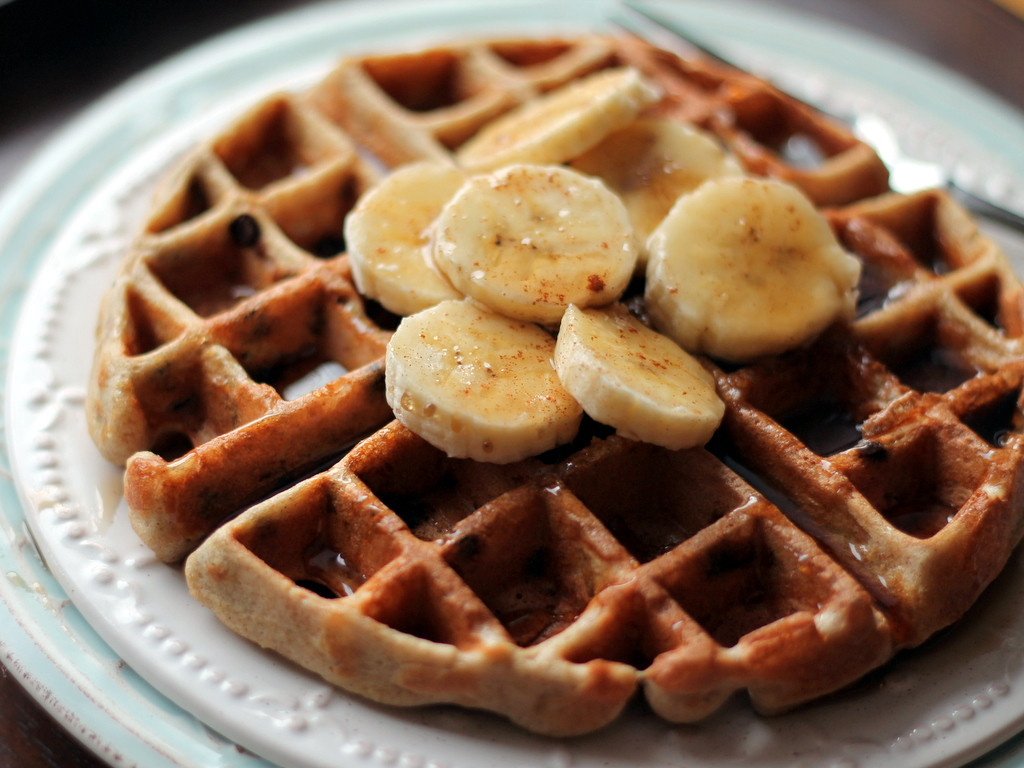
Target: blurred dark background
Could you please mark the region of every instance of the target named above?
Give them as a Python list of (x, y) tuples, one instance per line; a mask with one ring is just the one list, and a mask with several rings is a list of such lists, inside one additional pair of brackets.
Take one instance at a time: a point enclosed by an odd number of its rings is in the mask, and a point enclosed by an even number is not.
[(131, 75), (173, 54), (187, 46), (248, 21), (301, 4), (298, 0), (254, 0), (219, 2), (208, 0), (84, 0), (75, 3), (64, 0), (9, 0), (0, 6), (0, 133), (16, 128), (21, 123), (38, 119), (54, 110), (65, 111), (68, 100), (89, 101)]

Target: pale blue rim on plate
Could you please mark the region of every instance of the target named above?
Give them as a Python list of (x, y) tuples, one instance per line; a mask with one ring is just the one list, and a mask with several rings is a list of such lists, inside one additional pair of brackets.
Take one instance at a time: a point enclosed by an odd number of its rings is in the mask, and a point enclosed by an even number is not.
[[(26, 289), (64, 222), (94, 188), (114, 172), (133, 150), (179, 118), (211, 109), (224, 97), (285, 69), (297, 70), (328, 63), (344, 49), (377, 49), (430, 30), (456, 37), (462, 32), (488, 30), (499, 17), (505, 26), (577, 29), (600, 28), (613, 2), (514, 0), (480, 3), (469, 0), (425, 0), (417, 3), (339, 2), (307, 7), (240, 29), (192, 49), (130, 80), (73, 120), (11, 181), (0, 200), (0, 361), (6, 382), (11, 339)], [(0, 548), (4, 577), (0, 582), (0, 655), (8, 668), (43, 706), (95, 753), (114, 766), (259, 766), (267, 763), (218, 736), (134, 674), (91, 629), (37, 554), (25, 525), (23, 505), (13, 481), (6, 440), (0, 448), (0, 526), (6, 546)], [(865, 36), (758, 5), (737, 3), (651, 2), (652, 6), (678, 17), (710, 41), (732, 50), (752, 49), (796, 65), (806, 62), (880, 92), (883, 98), (901, 99), (1004, 161), (1011, 175), (1024, 179), (1024, 121), (1015, 110), (940, 67)], [(1024, 765), (1024, 741), (1018, 735), (977, 763), (994, 768)]]

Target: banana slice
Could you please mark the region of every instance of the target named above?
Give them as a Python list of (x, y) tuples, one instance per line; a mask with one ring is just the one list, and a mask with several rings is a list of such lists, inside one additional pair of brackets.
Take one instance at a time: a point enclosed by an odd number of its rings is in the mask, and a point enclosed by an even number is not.
[(558, 164), (570, 160), (595, 145), (610, 133), (628, 124), (646, 107), (660, 99), (660, 91), (634, 68), (616, 68), (601, 71), (571, 83), (508, 113), (484, 128), (457, 150), (456, 159), (461, 165), (475, 172), (489, 171), (514, 163)]
[(431, 263), (433, 223), (445, 205), (465, 180), (463, 172), (453, 165), (436, 162), (420, 162), (401, 167), (364, 195), (346, 218), (344, 228), (345, 241), (355, 283), (361, 293), (380, 302), (386, 309), (399, 315), (408, 315), (448, 299), (461, 298), (459, 294)]
[(645, 243), (652, 231), (664, 218), (680, 196), (693, 190), (706, 180), (712, 178), (743, 175), (743, 171), (738, 162), (710, 135), (686, 124), (660, 119), (638, 119), (605, 139), (599, 144), (571, 162), (570, 166), (585, 173), (600, 177), (623, 201), (629, 213), (638, 242)]
[(608, 308), (587, 310), (571, 306), (563, 316), (555, 351), (556, 370), (564, 386), (581, 404), (585, 412), (597, 421), (614, 427), (623, 436), (673, 449), (685, 448), (706, 444), (724, 416), (724, 404), (717, 394), (713, 377), (699, 362), (666, 337), (643, 325), (619, 303)]
[(537, 326), (503, 317), (466, 301), (448, 300), (402, 320), (387, 347), (385, 367), (386, 397), (400, 422), (449, 455), (494, 463), (507, 463), (538, 454), (571, 440), (577, 432), (583, 413), (578, 403), (566, 392), (553, 368), (554, 338)]
[(621, 201), (598, 180), (560, 166), (514, 165), (489, 174), (471, 177), (452, 198), (437, 220), (433, 257), (436, 264), (456, 289), (495, 311), (516, 319), (556, 325), (570, 302), (582, 306), (599, 306), (615, 300), (624, 290), (634, 270), (638, 252), (627, 213)]
[(839, 245), (826, 221), (800, 191), (780, 181), (743, 178), (713, 179), (679, 200), (648, 240), (646, 303), (654, 325), (688, 350), (735, 362), (745, 362), (763, 355), (780, 353), (810, 340), (836, 320), (853, 318), (861, 264)]

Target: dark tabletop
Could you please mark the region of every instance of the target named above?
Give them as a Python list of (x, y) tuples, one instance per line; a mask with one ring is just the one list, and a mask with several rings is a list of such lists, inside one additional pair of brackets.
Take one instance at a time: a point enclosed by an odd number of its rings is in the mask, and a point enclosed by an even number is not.
[[(196, 43), (244, 23), (306, 3), (301, 0), (249, 0), (225, 3), (196, 0), (169, 2), (106, 0), (71, 2), (57, 0), (0, 0), (0, 189), (56, 129), (86, 105), (133, 74)], [(1005, 0), (1006, 6), (987, 0), (777, 0), (775, 4), (865, 31), (930, 58), (969, 78), (1024, 112), (1024, 21), (1009, 10), (1018, 0)], [(105, 765), (60, 725), (22, 688), (16, 676), (0, 667), (0, 768), (86, 768)]]

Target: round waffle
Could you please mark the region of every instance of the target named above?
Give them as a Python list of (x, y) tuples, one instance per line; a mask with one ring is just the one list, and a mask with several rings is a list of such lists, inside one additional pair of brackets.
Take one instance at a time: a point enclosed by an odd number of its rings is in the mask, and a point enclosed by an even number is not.
[[(892, 195), (878, 157), (844, 129), (752, 75), (672, 55), (633, 40), (588, 37), (576, 40), (486, 40), (409, 53), (348, 58), (306, 93), (273, 95), (190, 156), (169, 178), (104, 304), (87, 411), (94, 440), (108, 460), (126, 464), (125, 493), (138, 536), (168, 563), (185, 558), (189, 586), (228, 626), (348, 689), (393, 704), (453, 703), (496, 711), (536, 732), (565, 735), (587, 732), (610, 722), (639, 690), (656, 713), (673, 721), (698, 721), (742, 689), (761, 712), (777, 712), (836, 690), (959, 618), (1000, 570), (1020, 537), (1021, 288), (999, 251), (945, 194)], [(590, 421), (572, 444), (513, 464), (496, 465), (449, 457), (395, 421), (384, 397), (383, 353), (397, 319), (354, 289), (341, 223), (363, 193), (390, 169), (415, 160), (447, 159), (498, 115), (594, 71), (623, 65), (638, 69), (664, 92), (647, 114), (692, 123), (716, 135), (750, 172), (796, 183), (822, 210), (843, 246), (863, 263), (858, 317), (791, 353), (736, 367), (708, 361), (727, 409), (723, 425), (708, 446), (678, 451), (627, 440)], [(779, 150), (793, 136), (812, 140), (824, 157), (814, 168), (798, 167)]]

